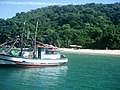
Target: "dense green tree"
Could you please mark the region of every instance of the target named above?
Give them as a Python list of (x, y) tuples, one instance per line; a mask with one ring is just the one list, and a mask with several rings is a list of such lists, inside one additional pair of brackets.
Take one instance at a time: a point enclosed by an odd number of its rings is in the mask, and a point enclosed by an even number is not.
[[(37, 40), (46, 43), (61, 47), (68, 47), (72, 44), (81, 45), (85, 48), (105, 49), (106, 47), (109, 49), (120, 49), (120, 3), (108, 4), (101, 4), (89, 3), (91, 4), (77, 5), (71, 5), (57, 6), (59, 5), (50, 6), (42, 8), (38, 8), (38, 9), (27, 12), (16, 13), (16, 16), (6, 20), (1, 18), (0, 21), (0, 43), (2, 43), (6, 41), (7, 40), (11, 40), (15, 39), (17, 35), (21, 36), (23, 32), (25, 36), (34, 38), (34, 36), (36, 27), (36, 23), (39, 18), (38, 31), (37, 36)], [(22, 23), (26, 22), (25, 25)], [(29, 41), (25, 41), (28, 42), (29, 44)], [(24, 27), (24, 32), (23, 30)]]

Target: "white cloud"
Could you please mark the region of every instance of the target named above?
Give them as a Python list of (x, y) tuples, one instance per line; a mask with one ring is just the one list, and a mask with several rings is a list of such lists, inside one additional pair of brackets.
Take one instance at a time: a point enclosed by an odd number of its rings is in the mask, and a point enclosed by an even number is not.
[(17, 5), (66, 5), (63, 3), (52, 3), (40, 2), (23, 2), (11, 1), (0, 1), (0, 4), (4, 4)]

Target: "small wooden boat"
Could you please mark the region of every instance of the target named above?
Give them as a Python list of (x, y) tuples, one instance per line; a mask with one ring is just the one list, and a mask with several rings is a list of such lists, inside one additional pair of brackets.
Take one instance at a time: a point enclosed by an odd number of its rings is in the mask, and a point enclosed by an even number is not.
[[(20, 51), (16, 53), (20, 53), (16, 55), (15, 53), (13, 54), (14, 53), (10, 54), (0, 54), (0, 64), (4, 64), (4, 65), (8, 64), (27, 67), (39, 67), (54, 66), (58, 66), (68, 62), (68, 59), (64, 56), (60, 54), (60, 52), (57, 47), (55, 47), (51, 45), (47, 45), (42, 43), (38, 44), (36, 43), (37, 27), (36, 29), (34, 43), (34, 49), (32, 51), (28, 51), (23, 49), (23, 39), (21, 39), (21, 46), (22, 46)], [(38, 21), (37, 24), (36, 26), (38, 26)], [(18, 39), (19, 40), (18, 38), (16, 41), (16, 43)]]
[(16, 56), (10, 55), (0, 54), (0, 64), (15, 64), (20, 66), (31, 67), (39, 67), (54, 66), (58, 66), (68, 62), (68, 59), (66, 58), (62, 55), (60, 53), (57, 49), (56, 47), (41, 46), (37, 46), (36, 56), (34, 57), (35, 56), (31, 55), (31, 52), (23, 51), (22, 55), (20, 56)]

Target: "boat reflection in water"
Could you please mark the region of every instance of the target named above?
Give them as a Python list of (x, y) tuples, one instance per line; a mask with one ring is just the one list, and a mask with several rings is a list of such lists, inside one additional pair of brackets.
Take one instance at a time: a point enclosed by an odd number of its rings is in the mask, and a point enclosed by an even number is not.
[(39, 88), (44, 88), (48, 90), (49, 88), (50, 90), (50, 87), (53, 89), (60, 84), (60, 83), (65, 82), (65, 78), (67, 77), (67, 73), (68, 67), (66, 66), (60, 66), (56, 67), (52, 67), (38, 68), (23, 68), (25, 69), (21, 68), (6, 68), (8, 69), (4, 68), (6, 69), (2, 68), (5, 70), (8, 70), (8, 76), (7, 80), (6, 78), (7, 82), (13, 83), (9, 86), (11, 87), (15, 85), (20, 89), (23, 89), (21, 88), (22, 84), (24, 86), (29, 86), (29, 88), (33, 88), (34, 87), (38, 89)]

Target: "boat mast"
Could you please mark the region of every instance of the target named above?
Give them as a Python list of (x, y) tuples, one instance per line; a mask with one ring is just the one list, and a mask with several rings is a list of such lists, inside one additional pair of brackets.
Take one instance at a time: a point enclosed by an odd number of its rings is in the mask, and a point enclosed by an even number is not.
[(23, 36), (25, 25), (26, 21), (24, 21), (23, 25), (23, 29), (21, 37), (21, 49), (20, 56), (22, 56), (23, 46)]
[(39, 19), (38, 18), (36, 25), (35, 35), (34, 42), (34, 48), (33, 57), (36, 58), (36, 53), (37, 55), (36, 50), (37, 52), (36, 41), (37, 35), (38, 23)]

